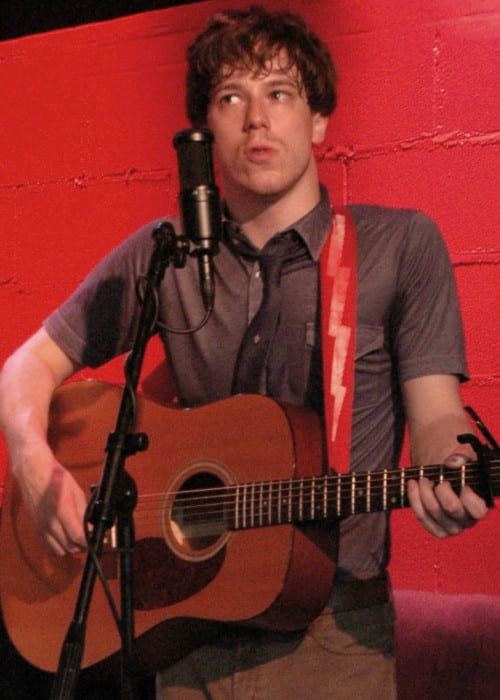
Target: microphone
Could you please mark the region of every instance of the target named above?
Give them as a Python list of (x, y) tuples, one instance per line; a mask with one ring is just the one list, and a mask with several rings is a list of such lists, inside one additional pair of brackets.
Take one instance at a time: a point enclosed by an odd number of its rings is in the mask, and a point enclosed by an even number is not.
[(200, 276), (200, 287), (204, 305), (206, 310), (212, 309), (215, 294), (213, 256), (218, 253), (222, 230), (219, 191), (215, 183), (212, 154), (213, 134), (207, 129), (186, 129), (177, 133), (172, 141), (177, 152), (180, 186), (180, 191), (178, 197), (183, 233), (196, 247), (191, 254), (197, 256)]

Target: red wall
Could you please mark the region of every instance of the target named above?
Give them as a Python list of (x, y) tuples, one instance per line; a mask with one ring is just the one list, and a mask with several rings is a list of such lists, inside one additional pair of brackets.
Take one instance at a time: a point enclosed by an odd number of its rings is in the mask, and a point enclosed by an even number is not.
[[(211, 1), (0, 43), (0, 215), (3, 231), (0, 264), (0, 362), (6, 357), (74, 287), (97, 260), (139, 224), (174, 208), (177, 191), (172, 135), (184, 126), (182, 81), (185, 45), (212, 11), (232, 3)], [(463, 391), (465, 401), (474, 405), (500, 440), (498, 272), (500, 253), (498, 178), (500, 131), (498, 79), (500, 72), (500, 0), (381, 0), (371, 4), (356, 0), (296, 0), (293, 8), (302, 13), (330, 44), (340, 72), (340, 105), (319, 154), (321, 177), (334, 190), (338, 202), (366, 201), (421, 208), (439, 221), (455, 266), (467, 334), (471, 379)], [(408, 510), (393, 517), (393, 577), (398, 587), (500, 594), (499, 512), (493, 510), (485, 521), (461, 537), (439, 542), (423, 533)], [(97, 374), (110, 378), (121, 378), (121, 360)], [(287, 7), (288, 2), (263, 2), (268, 7)], [(146, 372), (156, 364), (153, 347)], [(5, 467), (5, 452), (2, 444), (1, 464)]]

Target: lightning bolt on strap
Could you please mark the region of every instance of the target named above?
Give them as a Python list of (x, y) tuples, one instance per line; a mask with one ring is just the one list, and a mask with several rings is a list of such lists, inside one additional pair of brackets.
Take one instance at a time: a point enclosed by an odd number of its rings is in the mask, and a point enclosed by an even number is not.
[(338, 472), (349, 472), (353, 393), (354, 387), (354, 361), (356, 314), (356, 248), (355, 227), (350, 212), (345, 208), (337, 208), (333, 217), (332, 230), (325, 243), (320, 260), (321, 314), (321, 326), (323, 358), (325, 425), (327, 444), (328, 464)]

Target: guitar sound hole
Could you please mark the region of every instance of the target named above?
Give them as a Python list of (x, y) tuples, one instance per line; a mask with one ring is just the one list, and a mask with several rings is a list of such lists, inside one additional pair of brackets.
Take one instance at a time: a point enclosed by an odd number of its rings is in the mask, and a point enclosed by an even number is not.
[(228, 534), (224, 500), (225, 486), (224, 481), (215, 473), (208, 471), (199, 471), (186, 478), (176, 490), (175, 497), (171, 503), (170, 514), (167, 531), (167, 539), (172, 547), (182, 556), (196, 559), (211, 555), (221, 547), (228, 539), (223, 536)]

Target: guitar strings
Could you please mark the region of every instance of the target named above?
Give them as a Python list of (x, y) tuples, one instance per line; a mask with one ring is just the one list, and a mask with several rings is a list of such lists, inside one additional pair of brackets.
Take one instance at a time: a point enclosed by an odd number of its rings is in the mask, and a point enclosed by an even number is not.
[[(194, 502), (198, 493), (201, 500), (211, 496), (218, 498), (220, 493), (226, 492), (231, 494), (238, 489), (244, 489), (249, 491), (268, 486), (274, 495), (274, 486), (281, 484), (287, 487), (291, 484), (292, 490), (300, 491), (304, 486), (319, 484), (338, 487), (347, 493), (351, 493), (353, 486), (361, 487), (359, 480), (368, 481), (374, 489), (379, 486), (384, 490), (389, 490), (396, 485), (400, 486), (402, 480), (405, 484), (407, 480), (424, 476), (430, 478), (430, 469), (434, 476), (441, 476), (441, 465), (429, 465), (423, 473), (421, 467), (412, 467), (384, 472), (359, 472), (355, 474), (333, 474), (316, 476), (311, 475), (264, 481), (244, 482), (237, 484), (225, 484), (215, 487), (152, 493), (140, 496), (141, 499), (151, 498), (155, 499), (174, 498), (181, 495), (189, 496)], [(467, 485), (472, 486), (481, 480), (476, 463), (469, 463), (465, 471), (465, 480)], [(462, 470), (458, 468), (455, 472), (443, 473), (442, 481), (462, 482)], [(496, 475), (492, 473), (492, 478), (500, 477), (500, 472)], [(467, 475), (468, 471), (472, 472), (472, 477)], [(404, 479), (400, 478), (403, 473)]]
[[(441, 465), (434, 465), (393, 470), (347, 474), (331, 474), (323, 476), (309, 476), (281, 480), (263, 481), (224, 485), (216, 487), (139, 495), (137, 515), (142, 519), (154, 514), (155, 518), (160, 510), (169, 509), (174, 505), (181, 510), (184, 520), (193, 519), (198, 524), (205, 520), (210, 523), (219, 518), (229, 526), (238, 513), (248, 526), (255, 525), (255, 520), (262, 521), (264, 512), (269, 515), (269, 521), (278, 511), (291, 512), (294, 520), (307, 520), (309, 514), (314, 515), (311, 504), (318, 500), (315, 510), (320, 511), (325, 508), (331, 514), (340, 516), (356, 512), (368, 512), (359, 505), (383, 503), (386, 507), (380, 510), (387, 510), (407, 504), (405, 484), (409, 478), (434, 477), (434, 481), (450, 481), (457, 489), (463, 482), (477, 490), (481, 482), (481, 477), (477, 463), (468, 463), (461, 469), (443, 471)], [(493, 491), (497, 494), (500, 483), (500, 461), (493, 460), (490, 465), (490, 478)], [(298, 518), (297, 508), (304, 511), (304, 518)], [(373, 510), (379, 510), (374, 504)]]
[[(287, 486), (288, 492), (300, 492), (303, 488), (320, 484), (327, 487), (334, 486), (346, 495), (351, 495), (353, 486), (361, 488), (360, 480), (368, 481), (365, 472), (351, 475), (306, 476), (302, 477), (268, 481), (261, 481), (224, 485), (216, 487), (144, 494), (138, 497), (142, 500), (150, 499), (157, 500), (173, 499), (180, 496), (184, 496), (192, 502), (196, 502), (197, 498), (205, 504), (208, 497), (216, 498), (220, 504), (220, 494), (226, 493), (232, 497), (234, 491), (238, 490), (254, 491), (267, 485), (273, 496), (277, 497), (275, 486), (279, 491), (279, 485)], [(385, 473), (381, 472), (371, 472), (369, 482), (372, 490), (381, 488), (380, 494), (385, 490), (394, 489), (394, 485), (401, 486), (400, 470), (404, 475), (403, 483), (412, 478), (418, 479), (421, 475), (421, 470), (418, 466)], [(473, 479), (466, 476), (466, 484), (470, 486), (476, 485), (481, 480), (476, 467), (473, 471)], [(444, 476), (443, 481), (461, 482), (460, 470), (457, 470), (457, 474), (451, 479)], [(440, 467), (436, 465), (436, 475), (440, 475)], [(499, 475), (492, 474), (493, 481)], [(425, 471), (424, 476), (429, 477), (429, 472)], [(413, 474), (409, 475), (410, 470)]]

